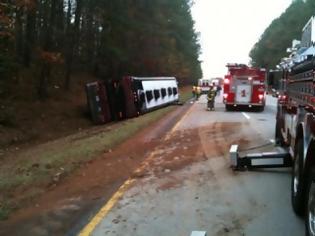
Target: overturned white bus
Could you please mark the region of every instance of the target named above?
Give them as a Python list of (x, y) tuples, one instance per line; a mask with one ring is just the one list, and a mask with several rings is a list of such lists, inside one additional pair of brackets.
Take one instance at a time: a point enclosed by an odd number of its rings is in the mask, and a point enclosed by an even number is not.
[(86, 85), (87, 90), (88, 102), (93, 121), (96, 123), (105, 123), (111, 120), (115, 120), (135, 117), (139, 115), (164, 106), (178, 102), (179, 98), (178, 83), (175, 77), (143, 77), (125, 76), (120, 80), (116, 80), (105, 82), (101, 81), (90, 83)]

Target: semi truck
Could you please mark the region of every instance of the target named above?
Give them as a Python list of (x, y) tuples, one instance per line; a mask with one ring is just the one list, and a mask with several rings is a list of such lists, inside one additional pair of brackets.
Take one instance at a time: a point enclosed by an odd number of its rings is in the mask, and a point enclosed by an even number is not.
[(265, 106), (266, 88), (266, 70), (262, 68), (256, 68), (250, 67), (244, 64), (229, 63), (227, 66), (228, 70), (228, 74), (224, 77), (223, 102), (225, 104), (226, 110), (230, 110), (235, 107), (241, 106), (250, 107), (256, 107), (262, 111), (263, 111)]

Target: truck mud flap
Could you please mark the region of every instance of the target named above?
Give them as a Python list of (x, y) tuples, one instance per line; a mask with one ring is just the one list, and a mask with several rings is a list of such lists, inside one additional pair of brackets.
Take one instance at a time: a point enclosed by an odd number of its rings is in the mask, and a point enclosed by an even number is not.
[(274, 168), (291, 167), (292, 165), (292, 161), (290, 153), (286, 150), (284, 149), (278, 152), (268, 152), (248, 154), (244, 156), (240, 157), (238, 149), (238, 145), (232, 145), (230, 149), (230, 157), (231, 165), (232, 169), (236, 170), (240, 170), (266, 168)]

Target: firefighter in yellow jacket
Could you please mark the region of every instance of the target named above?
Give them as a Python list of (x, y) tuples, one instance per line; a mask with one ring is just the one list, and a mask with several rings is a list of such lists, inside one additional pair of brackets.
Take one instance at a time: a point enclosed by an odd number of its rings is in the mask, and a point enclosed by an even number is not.
[(214, 108), (215, 98), (217, 94), (216, 95), (216, 91), (215, 91), (213, 86), (210, 86), (210, 88), (207, 95), (207, 101), (208, 99), (207, 105), (207, 109), (210, 110), (214, 110)]
[(196, 100), (199, 100), (199, 98), (201, 94), (201, 89), (198, 85), (196, 88)]
[(196, 86), (193, 86), (192, 89), (192, 94), (194, 101), (196, 98)]

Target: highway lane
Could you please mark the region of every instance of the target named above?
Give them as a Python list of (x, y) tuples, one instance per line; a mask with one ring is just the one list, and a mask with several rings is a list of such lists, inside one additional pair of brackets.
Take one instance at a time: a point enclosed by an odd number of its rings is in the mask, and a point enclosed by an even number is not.
[(188, 112), (173, 129), (151, 156), (150, 160), (144, 163), (141, 177), (134, 180), (133, 185), (122, 193), (123, 197), (115, 203), (94, 228), (92, 235), (157, 235), (190, 235), (190, 231), (197, 230), (207, 231), (208, 235), (304, 235), (304, 228), (303, 221), (295, 216), (291, 209), (290, 198), (290, 169), (265, 170), (248, 172), (233, 172), (230, 168), (228, 151), (231, 144), (240, 144), (241, 151), (269, 151), (275, 149), (273, 144), (276, 100), (269, 96), (267, 100), (267, 106), (264, 112), (254, 112), (249, 110), (226, 112), (223, 104), (219, 100), (216, 105), (216, 110), (211, 112), (206, 110), (206, 102), (205, 97), (201, 97), (199, 101), (193, 104)]

